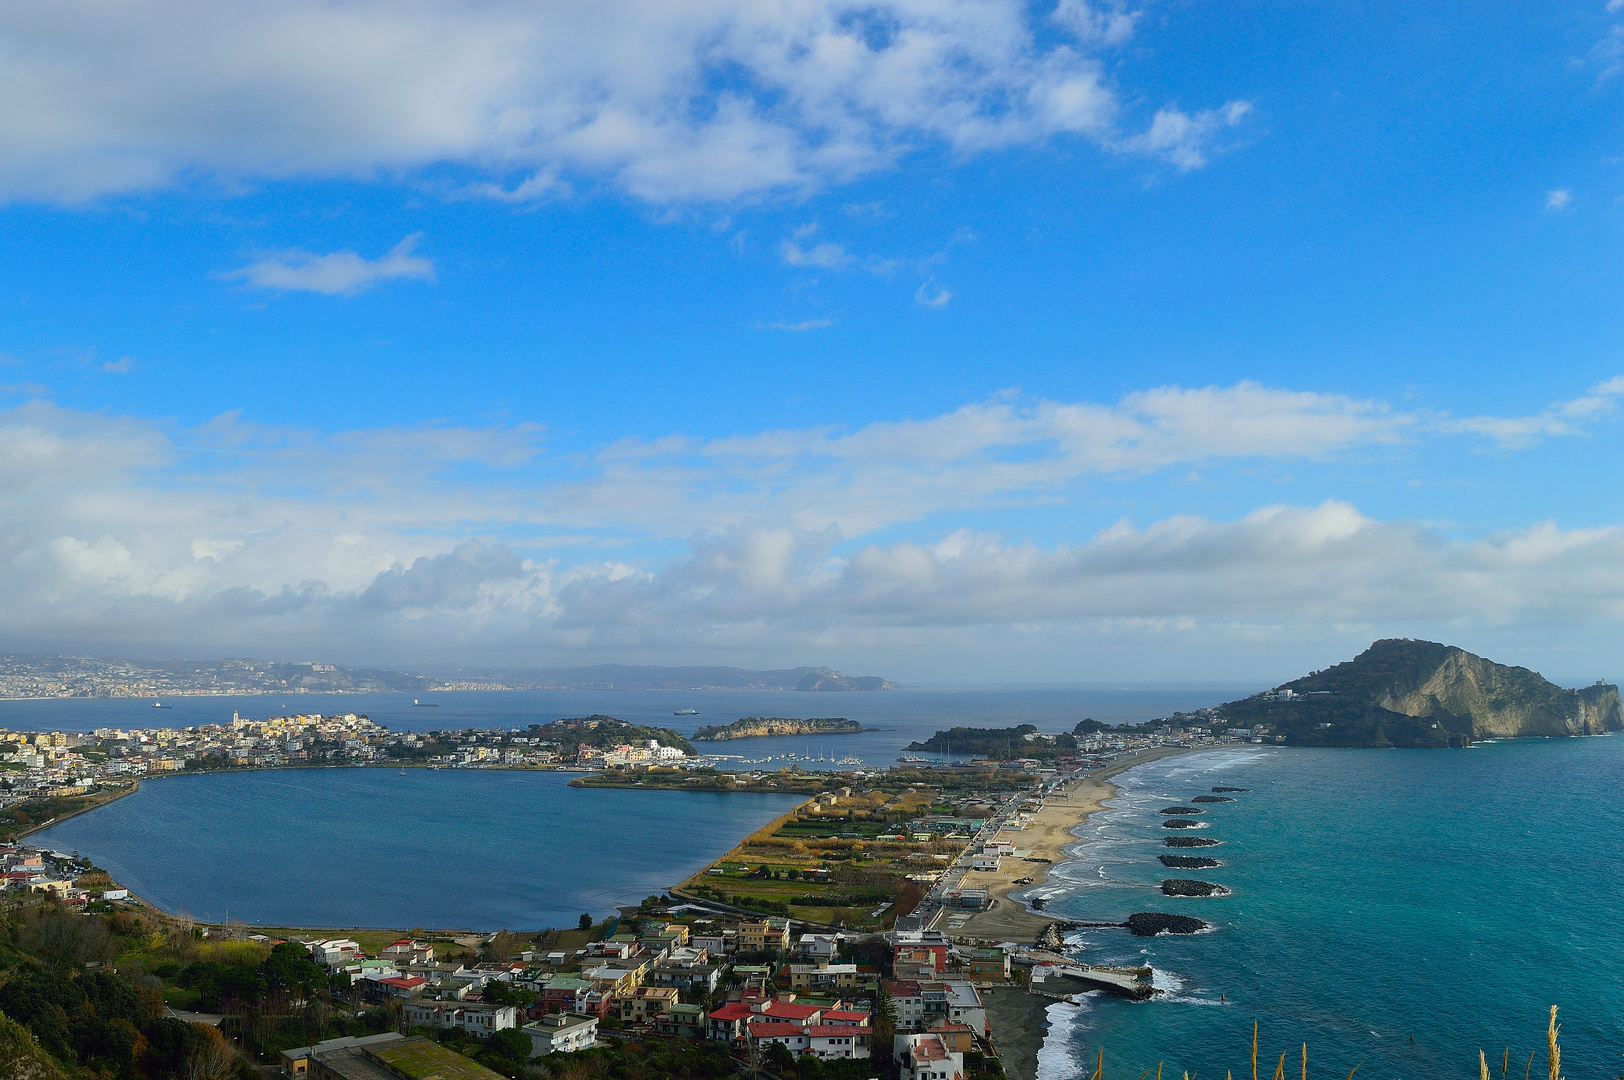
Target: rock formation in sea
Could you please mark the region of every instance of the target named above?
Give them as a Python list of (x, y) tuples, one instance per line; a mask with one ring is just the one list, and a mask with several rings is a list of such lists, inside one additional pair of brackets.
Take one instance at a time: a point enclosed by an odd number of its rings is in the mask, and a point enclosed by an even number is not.
[(1236, 800), (1230, 797), (1213, 795), (1200, 795), (1192, 799), (1191, 802), (1202, 804), (1210, 804), (1236, 802)]
[(1172, 806), (1161, 809), (1160, 813), (1164, 815), (1199, 815), (1205, 813), (1200, 808), (1188, 806)]
[(1219, 860), (1210, 857), (1165, 855), (1159, 855), (1159, 861), (1169, 868), (1194, 869), (1218, 867), (1222, 865)]
[(1202, 827), (1203, 823), (1180, 818), (1173, 818), (1162, 823), (1162, 828), (1173, 829), (1189, 829)]
[(1166, 837), (1163, 842), (1164, 846), (1171, 848), (1192, 848), (1216, 846), (1223, 842), (1215, 839), (1196, 837)]
[(1130, 915), (1126, 923), (1127, 928), (1136, 936), (1149, 937), (1162, 933), (1177, 934), (1192, 934), (1206, 928), (1208, 924), (1197, 918), (1174, 914), (1150, 912), (1142, 912)]
[(1245, 793), (1250, 790), (1238, 787), (1222, 786), (1216, 786), (1211, 789), (1213, 793)]
[(1194, 879), (1166, 879), (1161, 884), (1161, 890), (1166, 896), (1209, 897), (1230, 895), (1230, 890), (1222, 885)]

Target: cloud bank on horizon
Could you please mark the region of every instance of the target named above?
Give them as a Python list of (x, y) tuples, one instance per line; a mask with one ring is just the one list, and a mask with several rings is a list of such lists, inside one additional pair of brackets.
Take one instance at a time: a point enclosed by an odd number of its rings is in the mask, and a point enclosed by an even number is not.
[[(1624, 614), (1624, 528), (1561, 529), (1550, 522), (1464, 538), (1438, 522), (1374, 520), (1346, 501), (1263, 506), (1231, 522), (1182, 513), (1138, 524), (1124, 519), (1086, 539), (1047, 547), (970, 527), (946, 527), (931, 541), (877, 539), (894, 527), (1074, 496), (1080, 485), (1236, 462), (1344, 461), (1402, 446), (1468, 437), (1476, 450), (1516, 451), (1538, 438), (1582, 437), (1591, 426), (1616, 422), (1624, 378), (1615, 378), (1529, 417), (1454, 417), (1336, 395), (1243, 385), (1137, 391), (1113, 405), (1003, 396), (922, 421), (606, 444), (588, 459), (555, 462), (537, 425), (357, 430), (330, 437), (253, 426), (232, 415), (183, 432), (132, 417), (92, 416), (37, 399), (0, 413), (0, 511), (8, 523), (0, 566), (9, 640), (92, 641), (113, 649), (196, 647), (205, 641), (378, 660), (456, 656), (513, 662), (528, 656), (719, 658), (819, 651), (898, 656), (938, 649), (1003, 654), (1017, 641), (1094, 641), (1201, 635), (1262, 640), (1327, 625), (1358, 628), (1397, 622), (1435, 626), (1615, 620)], [(611, 553), (630, 539), (664, 542), (665, 557), (629, 561)]]

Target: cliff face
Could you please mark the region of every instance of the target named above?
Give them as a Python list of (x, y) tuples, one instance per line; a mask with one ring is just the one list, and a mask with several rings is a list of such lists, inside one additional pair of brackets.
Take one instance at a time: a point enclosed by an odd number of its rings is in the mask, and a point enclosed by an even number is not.
[(1411, 716), (1429, 717), (1440, 711), (1470, 719), (1472, 738), (1597, 735), (1619, 728), (1619, 694), (1615, 687), (1592, 687), (1590, 695), (1556, 686), (1528, 668), (1503, 666), (1453, 647), (1423, 684), (1408, 692), (1388, 692), (1376, 701), (1379, 706)]
[(1528, 668), (1501, 665), (1452, 646), (1432, 642), (1391, 639), (1378, 641), (1354, 659), (1283, 685), (1278, 690), (1222, 706), (1226, 721), (1234, 726), (1267, 725), (1296, 745), (1357, 746), (1460, 746), (1478, 738), (1594, 735), (1624, 729), (1624, 710), (1617, 687), (1600, 683), (1578, 690), (1559, 687)]

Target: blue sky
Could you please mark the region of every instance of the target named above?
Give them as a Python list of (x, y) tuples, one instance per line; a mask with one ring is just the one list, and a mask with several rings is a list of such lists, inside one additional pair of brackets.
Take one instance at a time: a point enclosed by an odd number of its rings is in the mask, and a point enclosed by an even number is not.
[(928, 0), (480, 5), (329, 3), (110, 6), (87, 1), (0, 17), (12, 61), (0, 75), (0, 460), (6, 648), (167, 655), (257, 654), (379, 663), (822, 663), (916, 681), (1274, 681), (1345, 657), (1376, 636), (1432, 636), (1571, 679), (1617, 674), (1624, 594), (1624, 507), (1618, 477), (1624, 334), (1624, 7), (1620, 1), (1493, 8)]

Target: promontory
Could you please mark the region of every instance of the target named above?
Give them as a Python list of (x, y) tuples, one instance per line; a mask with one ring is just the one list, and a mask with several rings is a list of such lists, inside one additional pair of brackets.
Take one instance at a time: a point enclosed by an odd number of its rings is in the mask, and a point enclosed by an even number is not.
[(1624, 728), (1619, 687), (1601, 682), (1578, 689), (1561, 688), (1528, 668), (1498, 664), (1454, 646), (1409, 639), (1378, 640), (1356, 658), (1217, 708), (1222, 728), (1244, 730), (1292, 745), (1362, 747), (1460, 747), (1485, 738), (1599, 735)]

